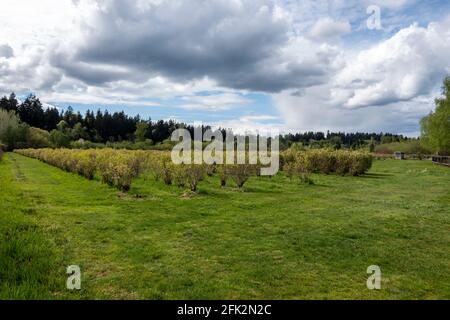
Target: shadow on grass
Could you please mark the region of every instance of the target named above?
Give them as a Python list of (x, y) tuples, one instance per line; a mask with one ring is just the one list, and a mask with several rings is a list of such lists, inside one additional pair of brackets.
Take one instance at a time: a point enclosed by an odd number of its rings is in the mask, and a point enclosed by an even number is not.
[(360, 176), (362, 178), (381, 179), (393, 176), (392, 174), (374, 173), (367, 173)]

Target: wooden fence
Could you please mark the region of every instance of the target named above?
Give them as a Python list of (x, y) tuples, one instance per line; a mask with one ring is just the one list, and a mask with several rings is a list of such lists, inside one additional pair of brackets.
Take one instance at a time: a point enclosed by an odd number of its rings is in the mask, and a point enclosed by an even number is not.
[(448, 156), (432, 156), (432, 162), (435, 164), (443, 165), (448, 166), (450, 167), (450, 157)]

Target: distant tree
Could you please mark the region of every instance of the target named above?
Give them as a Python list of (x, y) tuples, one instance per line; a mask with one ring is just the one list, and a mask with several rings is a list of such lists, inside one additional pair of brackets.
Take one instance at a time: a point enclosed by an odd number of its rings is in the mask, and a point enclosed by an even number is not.
[(42, 129), (31, 127), (30, 127), (28, 131), (27, 138), (27, 147), (32, 148), (42, 148), (49, 147), (51, 146), (50, 139), (50, 133), (47, 131)]
[(57, 125), (57, 129), (55, 129), (50, 132), (49, 140), (53, 147), (60, 148), (64, 147), (66, 148), (70, 146), (71, 140), (70, 135), (71, 131), (66, 121), (65, 120), (61, 120)]
[(375, 142), (373, 138), (373, 136), (370, 140), (369, 147), (369, 152), (374, 152), (375, 150)]
[(149, 124), (147, 122), (141, 121), (136, 124), (136, 128), (135, 135), (136, 141), (142, 142), (145, 141), (148, 128), (149, 128)]
[(42, 129), (49, 131), (56, 129), (57, 125), (62, 119), (61, 115), (59, 113), (58, 109), (54, 108), (48, 108), (44, 110), (44, 118), (43, 125)]
[(22, 123), (15, 113), (14, 111), (0, 110), (0, 142), (6, 145), (7, 149), (10, 150), (26, 146), (27, 134), (29, 128), (27, 124)]
[(444, 155), (450, 154), (450, 77), (446, 77), (443, 82), (442, 93), (443, 97), (435, 99), (436, 110), (422, 119), (420, 123), (421, 125), (421, 140), (424, 145), (439, 154)]
[(75, 124), (82, 121), (82, 117), (80, 113), (74, 113), (73, 109), (70, 105), (67, 110), (63, 113), (63, 119), (67, 124), (68, 126), (72, 128)]
[(70, 145), (70, 141), (71, 143), (70, 137), (63, 132), (59, 130), (52, 130), (50, 133), (49, 140), (53, 147), (60, 148), (68, 148)]
[(69, 127), (66, 121), (65, 120), (61, 120), (57, 125), (57, 130), (62, 132), (65, 133), (68, 129)]
[(82, 123), (79, 122), (74, 125), (70, 132), (70, 137), (74, 140), (84, 139), (88, 139), (88, 136), (87, 131), (85, 127), (83, 127)]
[[(64, 119), (64, 129), (59, 131), (70, 138), (76, 140), (82, 136), (82, 139), (100, 143), (128, 141), (135, 139), (139, 142), (151, 141), (155, 144), (162, 144), (170, 147), (169, 143), (163, 143), (170, 138), (173, 131), (178, 128), (186, 128), (192, 136), (194, 132), (194, 126), (178, 123), (172, 120), (166, 121), (162, 120), (156, 121), (142, 121), (139, 116), (131, 117), (126, 115), (124, 111), (111, 113), (99, 110), (95, 112), (88, 110), (84, 116), (69, 107), (64, 112), (54, 107), (43, 107), (38, 98), (33, 95), (28, 96), (24, 102), (19, 104), (13, 92), (9, 97), (0, 98), (0, 109), (11, 111), (16, 111), (22, 121), (27, 123), (34, 127), (50, 131), (57, 129), (58, 125)], [(280, 136), (280, 149), (284, 150), (299, 142), (306, 148), (314, 148), (331, 147), (337, 149), (344, 147), (357, 149), (367, 145), (372, 138), (377, 144), (381, 141), (387, 143), (408, 140), (400, 135), (377, 133), (364, 133), (358, 132), (354, 133), (336, 132), (309, 132), (290, 134)], [(225, 138), (227, 134), (226, 128), (219, 128)], [(202, 126), (202, 131), (206, 130), (209, 126)], [(145, 123), (148, 128), (144, 134)]]
[(8, 99), (6, 96), (5, 96), (0, 99), (0, 109), (3, 109), (7, 111), (12, 111), (17, 112), (18, 104), (18, 102), (14, 93), (11, 93)]
[(33, 95), (29, 95), (23, 103), (18, 106), (17, 112), (21, 120), (22, 121), (34, 127), (43, 128), (44, 126), (44, 111), (42, 105), (40, 101), (37, 97)]
[(341, 149), (342, 145), (342, 141), (341, 137), (338, 136), (334, 136), (330, 138), (329, 141), (330, 146), (336, 150), (337, 150)]
[(381, 143), (384, 144), (390, 143), (393, 142), (392, 136), (388, 135), (383, 135), (381, 138)]

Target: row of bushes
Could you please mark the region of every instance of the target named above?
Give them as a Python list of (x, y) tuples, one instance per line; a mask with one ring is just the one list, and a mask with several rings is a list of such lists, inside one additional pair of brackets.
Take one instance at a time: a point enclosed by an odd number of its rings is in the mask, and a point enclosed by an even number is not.
[(138, 176), (141, 171), (145, 158), (145, 152), (118, 151), (107, 149), (101, 151), (95, 150), (47, 149), (23, 149), (14, 151), (25, 156), (38, 159), (44, 162), (69, 172), (73, 172), (83, 176), (88, 179), (92, 180), (97, 172), (102, 182), (124, 191), (130, 190), (132, 179)]
[(38, 159), (44, 162), (69, 172), (73, 172), (91, 180), (97, 175), (102, 182), (114, 186), (123, 191), (128, 191), (131, 186), (132, 180), (145, 171), (151, 173), (157, 180), (161, 180), (168, 185), (174, 184), (180, 187), (189, 187), (191, 191), (196, 191), (199, 183), (207, 176), (218, 174), (221, 186), (225, 186), (230, 178), (240, 189), (252, 175), (257, 175), (259, 171), (257, 165), (244, 164), (240, 165), (229, 165), (183, 164), (177, 165), (173, 163), (168, 153), (156, 151), (140, 151), (105, 149), (92, 149), (88, 150), (72, 149), (22, 149), (14, 151), (25, 156)]
[[(103, 149), (82, 150), (78, 149), (23, 149), (15, 151), (25, 156), (35, 158), (69, 172), (73, 172), (92, 180), (97, 175), (102, 182), (116, 187), (123, 191), (129, 190), (133, 179), (137, 177), (144, 171), (151, 173), (157, 180), (161, 180), (168, 185), (174, 184), (180, 187), (189, 187), (191, 191), (196, 191), (199, 183), (207, 176), (218, 175), (221, 187), (225, 186), (230, 179), (241, 189), (251, 176), (258, 176), (260, 171), (260, 165), (242, 164), (219, 165), (195, 164), (183, 164), (177, 165), (173, 163), (168, 153), (156, 151), (142, 151)], [(323, 173), (327, 174), (334, 173), (342, 175), (360, 175), (369, 170), (372, 164), (372, 156), (367, 153), (339, 150), (335, 151), (325, 150), (317, 150), (299, 151), (290, 149), (282, 153), (280, 157), (282, 168), (288, 176), (298, 176), (302, 181), (311, 183), (310, 173)]]
[(166, 185), (174, 184), (180, 187), (190, 186), (191, 191), (196, 191), (198, 183), (203, 180), (207, 176), (212, 176), (217, 174), (219, 178), (221, 187), (226, 186), (228, 180), (230, 179), (236, 184), (238, 188), (242, 188), (246, 181), (252, 176), (259, 175), (259, 165), (243, 164), (223, 165), (211, 164), (213, 165), (203, 164), (181, 164), (177, 165), (172, 163), (170, 156), (165, 155), (157, 158), (154, 158), (145, 165), (148, 170), (153, 173), (157, 180), (162, 180)]
[(312, 150), (302, 151), (288, 150), (282, 153), (280, 159), (282, 163), (282, 169), (290, 176), (294, 175), (299, 176), (303, 179), (308, 180), (309, 173), (321, 173), (328, 174), (333, 173), (341, 175), (351, 175), (355, 176), (363, 174), (371, 168), (372, 164), (372, 156), (368, 153), (357, 151), (339, 150), (313, 149)]

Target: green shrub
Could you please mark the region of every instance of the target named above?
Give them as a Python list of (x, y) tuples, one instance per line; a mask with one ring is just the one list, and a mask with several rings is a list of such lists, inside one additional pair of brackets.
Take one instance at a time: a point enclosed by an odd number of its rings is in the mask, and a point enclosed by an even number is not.
[(242, 188), (245, 183), (250, 177), (256, 173), (255, 171), (255, 167), (254, 165), (246, 164), (233, 164), (229, 165), (226, 165), (226, 167), (227, 173), (236, 184), (238, 188)]
[(30, 127), (28, 131), (27, 138), (27, 144), (29, 148), (45, 148), (50, 147), (51, 143), (50, 142), (50, 134), (48, 131), (33, 127)]
[(71, 143), (70, 137), (63, 132), (59, 130), (52, 130), (50, 133), (49, 139), (52, 146), (58, 148), (66, 148), (70, 147), (70, 143)]
[(21, 148), (26, 147), (27, 143), (27, 138), (29, 127), (26, 123), (22, 123), (19, 118), (14, 111), (7, 111), (0, 108), (0, 141), (3, 143), (7, 150), (12, 150), (16, 148)]
[(335, 168), (334, 172), (340, 175), (344, 175), (348, 173), (350, 171), (351, 161), (351, 160), (348, 153), (344, 151), (338, 151), (340, 152), (336, 152), (336, 161)]
[(314, 150), (301, 151), (287, 150), (281, 154), (282, 164), (282, 170), (285, 171), (288, 176), (306, 176), (309, 172), (329, 174), (333, 173), (341, 175), (359, 175), (363, 174), (369, 170), (372, 164), (372, 156), (368, 153), (357, 151), (340, 150), (312, 149)]
[(189, 164), (191, 165), (186, 165), (185, 168), (186, 180), (189, 186), (191, 191), (195, 192), (197, 190), (197, 186), (199, 182), (203, 180), (205, 175), (206, 170), (204, 165), (194, 164)]
[(289, 162), (284, 164), (284, 171), (286, 172), (287, 176), (291, 178), (298, 177), (301, 182), (310, 184), (314, 183), (310, 177), (309, 159), (307, 157), (305, 153), (298, 152)]
[(173, 178), (173, 182), (177, 187), (184, 188), (186, 185), (186, 180), (184, 164), (179, 164), (181, 165), (175, 165), (172, 172)]
[[(154, 175), (156, 180), (162, 179), (165, 184), (167, 185), (171, 185), (173, 180), (174, 174), (174, 169), (175, 165), (171, 162), (171, 158), (168, 156), (163, 156), (163, 157), (156, 159), (152, 159), (152, 160), (151, 164), (147, 167), (150, 167)], [(182, 179), (181, 177), (178, 179)], [(180, 175), (180, 172), (176, 172), (179, 173)]]
[(142, 168), (142, 164), (145, 154), (139, 152), (111, 150), (113, 149), (91, 150), (50, 149), (23, 149), (14, 151), (18, 153), (30, 157), (35, 158), (66, 171), (76, 173), (89, 179), (93, 179), (97, 171), (102, 182), (115, 187), (123, 191), (128, 191), (131, 186), (132, 180), (140, 174)]

